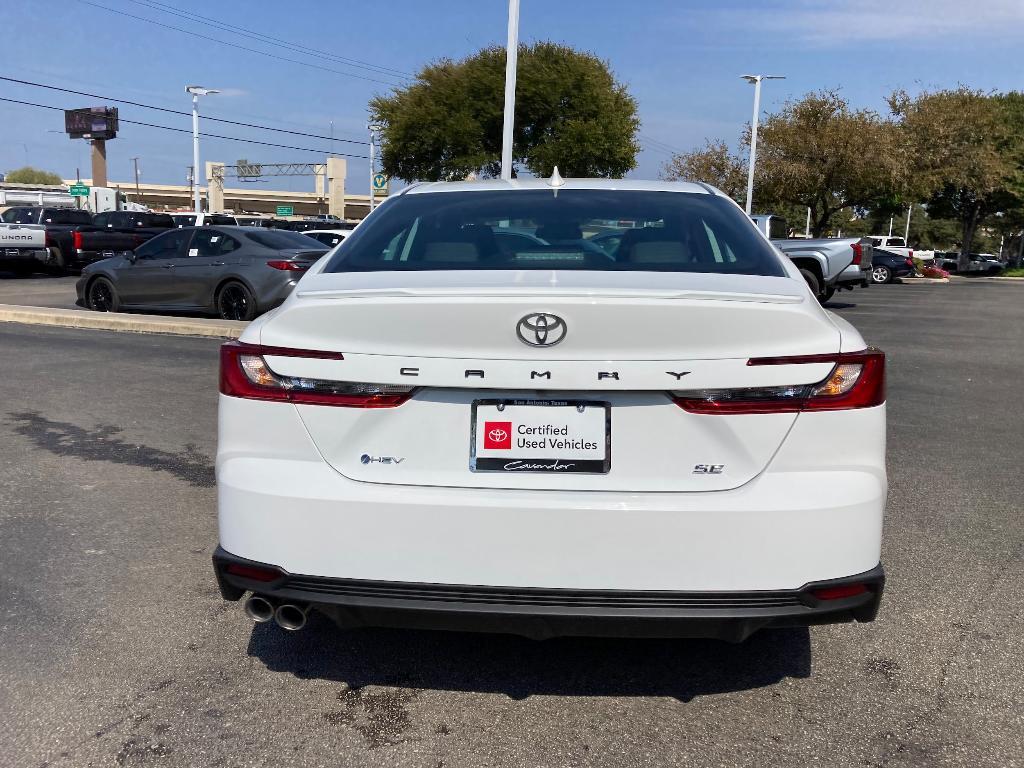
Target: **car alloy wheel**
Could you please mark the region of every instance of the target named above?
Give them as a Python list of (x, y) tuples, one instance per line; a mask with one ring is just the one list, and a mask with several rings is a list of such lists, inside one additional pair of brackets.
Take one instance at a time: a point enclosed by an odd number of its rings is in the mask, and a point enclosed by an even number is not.
[(249, 291), (242, 285), (238, 283), (229, 283), (220, 290), (217, 300), (218, 313), (222, 319), (240, 321), (251, 320), (254, 315), (254, 301)]
[(88, 301), (88, 305), (91, 310), (101, 312), (111, 312), (116, 311), (117, 303), (113, 288), (109, 282), (103, 279), (97, 279), (89, 286)]
[(890, 268), (883, 266), (877, 266), (872, 268), (872, 278), (875, 283), (881, 284), (890, 282), (892, 276)]

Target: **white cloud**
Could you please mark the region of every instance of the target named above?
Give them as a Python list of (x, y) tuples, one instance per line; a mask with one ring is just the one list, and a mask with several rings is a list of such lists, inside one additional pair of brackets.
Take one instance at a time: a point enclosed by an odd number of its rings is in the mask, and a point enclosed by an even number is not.
[(800, 0), (794, 6), (775, 6), (771, 15), (771, 23), (779, 33), (786, 29), (808, 42), (832, 43), (839, 40), (849, 43), (860, 41), (904, 41), (917, 43), (943, 40), (953, 37), (975, 37), (982, 34), (1000, 37), (1024, 35), (1024, 0), (899, 0)]

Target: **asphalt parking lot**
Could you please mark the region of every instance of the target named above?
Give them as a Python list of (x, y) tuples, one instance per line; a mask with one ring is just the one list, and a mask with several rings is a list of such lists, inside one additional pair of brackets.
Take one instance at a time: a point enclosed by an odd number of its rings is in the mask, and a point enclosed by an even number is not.
[[(214, 473), (217, 341), (0, 324), (4, 387), (0, 424), (0, 766), (651, 766), (655, 765), (1024, 766), (1024, 523), (1021, 498), (1024, 421), (1018, 392), (1024, 348), (1024, 286), (965, 280), (951, 285), (883, 286), (839, 294), (830, 306), (889, 354), (889, 502), (883, 550), (890, 582), (877, 623), (762, 632), (740, 646), (708, 641), (558, 640), (535, 642), (512, 637), (381, 630), (340, 632), (323, 619), (294, 635), (246, 620), (240, 605), (221, 601), (209, 565), (216, 538)], [(825, 450), (843, 451), (839, 433)]]
[(76, 309), (76, 296), (75, 285), (78, 279), (78, 275), (72, 275), (59, 277), (38, 275), (26, 276), (15, 276), (9, 273), (0, 273), (0, 304), (7, 304), (70, 309)]

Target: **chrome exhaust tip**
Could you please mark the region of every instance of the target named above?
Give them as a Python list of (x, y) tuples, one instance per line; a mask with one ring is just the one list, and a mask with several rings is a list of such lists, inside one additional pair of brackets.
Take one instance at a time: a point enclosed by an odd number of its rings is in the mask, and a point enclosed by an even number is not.
[(275, 616), (275, 607), (268, 599), (259, 595), (252, 595), (246, 601), (244, 605), (245, 613), (256, 623), (265, 623), (273, 620)]
[(308, 607), (299, 605), (286, 603), (277, 607), (273, 615), (276, 622), (281, 628), (291, 631), (296, 631), (300, 630), (305, 626), (307, 619)]

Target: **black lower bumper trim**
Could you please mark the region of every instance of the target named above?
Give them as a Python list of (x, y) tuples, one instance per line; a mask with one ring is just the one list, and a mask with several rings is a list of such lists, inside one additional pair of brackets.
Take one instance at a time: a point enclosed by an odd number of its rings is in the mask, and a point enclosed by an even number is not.
[[(407, 583), (330, 578), (290, 574), (277, 567), (235, 556), (218, 547), (212, 559), (223, 598), (238, 601), (248, 590), (278, 601), (309, 603), (344, 627), (372, 626), (513, 633), (539, 639), (556, 636), (712, 637), (739, 642), (762, 627), (797, 626), (855, 621), (872, 621), (877, 613), (885, 581), (882, 565), (855, 576), (809, 583), (797, 590), (700, 592), (560, 589)], [(814, 596), (815, 591), (862, 583), (866, 589), (858, 594), (825, 601)], [(267, 582), (228, 571), (233, 564), (239, 572), (249, 569), (279, 574)]]

